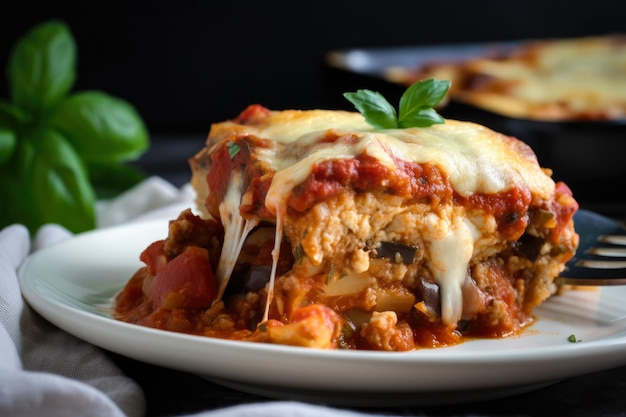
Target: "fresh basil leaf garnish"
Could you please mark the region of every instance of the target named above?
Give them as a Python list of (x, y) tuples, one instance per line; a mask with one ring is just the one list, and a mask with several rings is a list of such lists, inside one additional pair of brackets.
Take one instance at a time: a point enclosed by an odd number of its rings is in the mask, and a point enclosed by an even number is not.
[(365, 118), (368, 123), (378, 129), (386, 129), (398, 127), (398, 118), (395, 109), (380, 93), (365, 89), (361, 89), (356, 92), (350, 92), (344, 93), (344, 97), (346, 97)]
[(411, 85), (403, 94), (400, 99), (398, 112), (380, 93), (365, 89), (344, 93), (344, 95), (365, 118), (368, 123), (377, 129), (385, 129), (419, 127), (426, 127), (436, 124), (441, 124), (445, 122), (444, 118), (434, 109), (445, 97), (450, 87), (450, 81), (446, 80), (427, 79), (419, 81)]

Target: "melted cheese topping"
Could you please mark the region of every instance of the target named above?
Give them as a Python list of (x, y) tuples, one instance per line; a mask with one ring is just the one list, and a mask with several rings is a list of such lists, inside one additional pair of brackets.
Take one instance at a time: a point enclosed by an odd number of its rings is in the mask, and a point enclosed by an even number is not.
[[(450, 120), (445, 123), (427, 128), (398, 129), (377, 131), (367, 124), (361, 115), (356, 113), (316, 110), (307, 112), (301, 111), (273, 112), (259, 124), (243, 125), (227, 122), (214, 126), (209, 137), (209, 143), (232, 137), (233, 129), (240, 135), (253, 135), (282, 144), (274, 148), (256, 148), (256, 155), (276, 171), (265, 200), (266, 207), (275, 214), (277, 227), (268, 297), (265, 313), (267, 317), (276, 271), (287, 199), (293, 189), (310, 175), (315, 165), (325, 160), (351, 158), (363, 153), (394, 169), (394, 158), (416, 163), (434, 162), (448, 175), (455, 191), (463, 196), (479, 193), (496, 193), (520, 186), (527, 187), (539, 198), (551, 198), (555, 187), (553, 180), (542, 171), (531, 151), (515, 139), (503, 136), (477, 124)], [(475, 241), (480, 237), (477, 228), (461, 215), (451, 214), (431, 222), (429, 255), (436, 281), (440, 287), (443, 322), (453, 326), (461, 317), (463, 306), (461, 286), (465, 280)], [(225, 227), (224, 247), (218, 270), (218, 282), (225, 287), (246, 235), (254, 225), (245, 223), (239, 212), (241, 179), (238, 173), (233, 173), (227, 194), (220, 208), (221, 220)], [(339, 138), (333, 142), (323, 141), (330, 134)]]
[[(283, 151), (262, 153), (258, 155), (277, 171), (267, 194), (266, 206), (274, 212), (282, 206), (293, 188), (309, 176), (315, 164), (331, 159), (351, 158), (363, 154), (373, 157), (393, 169), (395, 165), (392, 157), (416, 163), (434, 162), (448, 175), (455, 191), (464, 197), (476, 193), (495, 193), (507, 190), (522, 183), (543, 197), (548, 197), (554, 192), (554, 181), (540, 169), (535, 158), (530, 158), (528, 153), (522, 153), (514, 147), (513, 141), (482, 126), (472, 123), (449, 120), (445, 123), (427, 128), (417, 128), (374, 131), (368, 124), (364, 129), (362, 117), (356, 128), (345, 130), (329, 128), (333, 133), (349, 137), (350, 140), (328, 143), (318, 140), (325, 137), (328, 131), (310, 132), (302, 136), (287, 135), (280, 138), (286, 146)], [(258, 131), (258, 135), (265, 137), (266, 131)]]

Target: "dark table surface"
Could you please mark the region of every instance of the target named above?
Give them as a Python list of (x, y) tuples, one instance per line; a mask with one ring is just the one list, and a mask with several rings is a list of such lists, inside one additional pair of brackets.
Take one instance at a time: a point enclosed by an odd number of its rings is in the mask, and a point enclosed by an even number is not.
[[(526, 393), (498, 399), (447, 405), (388, 408), (351, 408), (358, 411), (384, 415), (415, 416), (567, 416), (595, 417), (614, 416), (626, 416), (626, 366), (553, 382), (555, 383)], [(199, 376), (142, 362), (113, 353), (109, 353), (112, 358), (127, 374), (138, 382), (145, 392), (147, 403), (147, 417), (174, 416), (246, 403), (275, 400), (238, 391), (219, 385)], [(187, 159), (203, 147), (206, 133), (154, 136), (151, 149), (137, 163), (147, 174), (159, 176), (180, 187), (189, 181), (190, 175)]]
[[(495, 416), (574, 416), (587, 417), (626, 416), (626, 366), (605, 371), (593, 373), (556, 382), (549, 386), (519, 395), (492, 400), (449, 405), (404, 407), (398, 408), (352, 408), (352, 410), (383, 415), (414, 416)], [(147, 403), (147, 417), (158, 417), (173, 416), (215, 409), (240, 404), (275, 400), (230, 389), (196, 375), (155, 366), (110, 353), (114, 361), (143, 388)]]

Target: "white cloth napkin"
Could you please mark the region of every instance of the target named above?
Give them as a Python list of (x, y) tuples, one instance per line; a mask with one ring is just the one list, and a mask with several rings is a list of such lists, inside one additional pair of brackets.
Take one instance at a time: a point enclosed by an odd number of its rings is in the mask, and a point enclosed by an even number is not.
[[(28, 254), (72, 237), (71, 233), (59, 225), (44, 225), (32, 239), (23, 225), (9, 226), (0, 231), (0, 416), (23, 417), (38, 416), (57, 417), (66, 416), (89, 417), (142, 417), (145, 413), (145, 400), (140, 387), (123, 373), (109, 357), (98, 348), (55, 327), (30, 308), (21, 297), (16, 272)], [(165, 221), (177, 217), (180, 211), (193, 206), (194, 192), (188, 184), (179, 189), (159, 177), (152, 177), (115, 199), (98, 205), (98, 227), (102, 228), (132, 222), (161, 218)], [(277, 401), (236, 406), (195, 414), (194, 417), (362, 417), (368, 414), (297, 402)]]

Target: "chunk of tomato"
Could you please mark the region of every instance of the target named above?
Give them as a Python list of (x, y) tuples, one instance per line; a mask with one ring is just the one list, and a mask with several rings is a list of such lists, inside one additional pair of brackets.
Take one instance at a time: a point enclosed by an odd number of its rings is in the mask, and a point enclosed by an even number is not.
[(149, 245), (140, 255), (140, 260), (145, 263), (148, 269), (148, 274), (155, 276), (159, 271), (167, 262), (167, 257), (164, 251), (164, 240), (157, 240)]
[(189, 245), (182, 253), (171, 260), (162, 267), (155, 276), (152, 290), (153, 302), (154, 306), (170, 310), (176, 308), (206, 308), (210, 306), (217, 294), (217, 284), (212, 269), (207, 249)]

